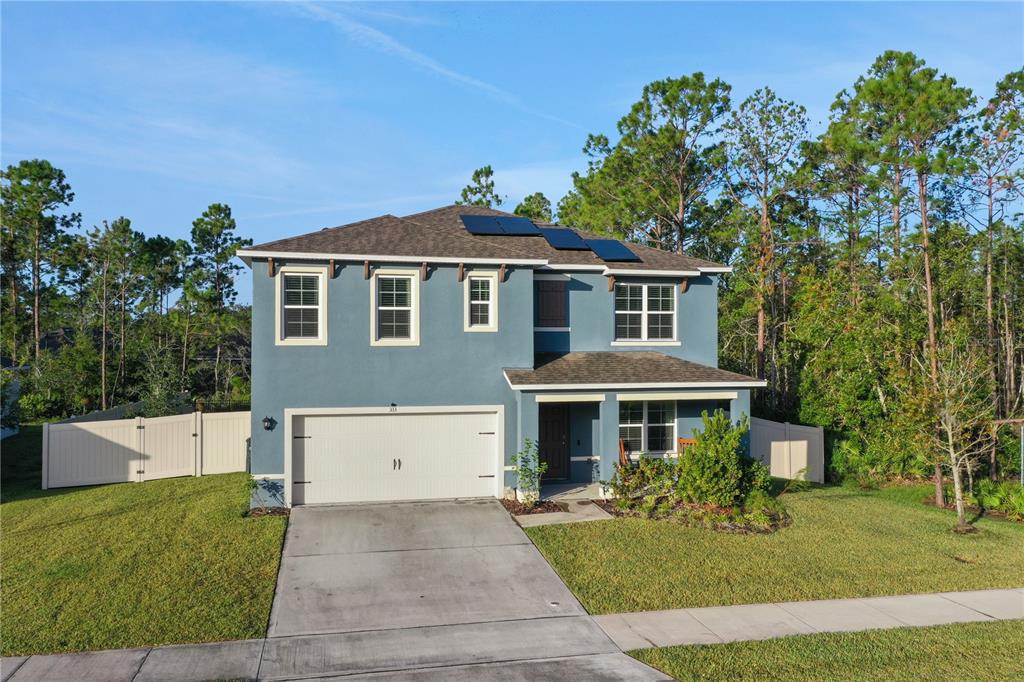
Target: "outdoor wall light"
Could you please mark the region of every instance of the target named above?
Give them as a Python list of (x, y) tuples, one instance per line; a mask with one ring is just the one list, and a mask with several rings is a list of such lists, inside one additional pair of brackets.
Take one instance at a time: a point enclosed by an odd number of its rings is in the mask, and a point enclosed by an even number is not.
[(277, 423), (271, 416), (266, 416), (262, 419), (262, 423), (264, 430), (271, 431)]

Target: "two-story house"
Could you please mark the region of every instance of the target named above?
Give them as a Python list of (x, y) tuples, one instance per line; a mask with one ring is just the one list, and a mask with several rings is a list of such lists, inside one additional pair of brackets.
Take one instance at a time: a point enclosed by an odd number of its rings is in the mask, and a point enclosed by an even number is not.
[(254, 246), (238, 254), (253, 269), (251, 474), (258, 480), (258, 503), (282, 505), (504, 496), (516, 485), (510, 459), (529, 438), (538, 443), (549, 481), (590, 482), (609, 478), (623, 448), (634, 455), (666, 456), (677, 452), (677, 439), (691, 434), (703, 410), (725, 409), (736, 419), (749, 412), (749, 392), (765, 383), (717, 368), (717, 278), (729, 268), (699, 259), (541, 224), (484, 207), (450, 206), (403, 217), (389, 215)]

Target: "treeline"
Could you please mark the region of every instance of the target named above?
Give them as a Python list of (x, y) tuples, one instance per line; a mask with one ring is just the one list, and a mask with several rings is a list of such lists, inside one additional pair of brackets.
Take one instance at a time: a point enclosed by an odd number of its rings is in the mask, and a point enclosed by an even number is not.
[[(650, 83), (617, 126), (617, 136), (589, 135), (584, 146), (589, 168), (573, 177), (574, 188), (556, 204), (559, 223), (617, 235), (641, 243), (730, 264), (736, 271), (721, 280), (721, 365), (768, 380), (768, 388), (755, 393), (755, 413), (826, 427), (836, 438), (831, 461), (836, 473), (864, 477), (1010, 473), (1016, 466), (1012, 431), (1003, 428), (998, 441), (991, 436), (994, 421), (1022, 414), (1024, 246), (1020, 209), (1022, 183), (1024, 72), (1014, 71), (994, 85), (993, 96), (984, 100), (909, 52), (887, 52), (834, 101), (825, 133), (812, 139), (805, 109), (764, 87), (735, 105), (728, 84), (700, 73)], [(464, 203), (490, 203), (495, 195), (489, 167), (462, 193)], [(533, 195), (515, 211), (547, 219), (551, 202)]]
[(63, 171), (44, 160), (25, 160), (0, 172), (2, 236), (0, 264), (3, 292), (0, 308), (0, 352), (4, 359), (4, 382), (18, 378), (21, 396), (12, 419), (33, 420), (57, 418), (142, 400), (149, 414), (169, 413), (180, 401), (201, 397), (245, 401), (249, 396), (250, 308), (237, 305), (233, 278), (242, 268), (233, 258), (237, 249), (252, 242), (238, 237), (229, 206), (214, 203), (193, 222), (189, 241), (136, 231), (129, 219), (121, 216), (83, 231), (80, 215), (70, 210), (75, 197)]

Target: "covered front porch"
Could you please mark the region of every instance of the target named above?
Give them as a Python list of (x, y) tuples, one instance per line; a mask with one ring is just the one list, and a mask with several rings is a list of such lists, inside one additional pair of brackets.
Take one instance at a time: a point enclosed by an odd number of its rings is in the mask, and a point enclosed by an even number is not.
[(537, 443), (541, 461), (549, 466), (542, 482), (542, 497), (591, 496), (594, 491), (587, 487), (612, 476), (622, 447), (633, 460), (642, 456), (673, 457), (679, 452), (679, 438), (690, 438), (702, 424), (701, 413), (722, 409), (736, 422), (749, 413), (750, 389), (764, 384), (747, 377), (654, 353), (571, 353), (545, 361), (533, 370), (505, 370), (510, 385), (517, 394), (517, 441), (521, 446), (529, 438)]

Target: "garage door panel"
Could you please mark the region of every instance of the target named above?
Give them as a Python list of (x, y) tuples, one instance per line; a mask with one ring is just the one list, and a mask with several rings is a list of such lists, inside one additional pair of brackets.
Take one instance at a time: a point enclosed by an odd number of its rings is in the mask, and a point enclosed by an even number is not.
[(305, 504), (491, 496), (493, 490), (497, 452), (497, 414), (491, 413), (421, 413), (325, 415), (296, 417), (293, 427), (293, 504)]

